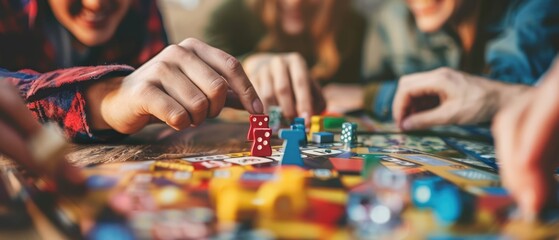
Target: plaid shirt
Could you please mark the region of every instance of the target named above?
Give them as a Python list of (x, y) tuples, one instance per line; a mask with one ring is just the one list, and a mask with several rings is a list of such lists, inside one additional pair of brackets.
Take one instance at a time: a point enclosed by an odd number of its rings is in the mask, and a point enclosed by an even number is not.
[(0, 68), (0, 77), (5, 78), (19, 88), (21, 95), (36, 118), (41, 122), (55, 121), (64, 128), (68, 136), (75, 141), (82, 142), (101, 141), (113, 139), (121, 135), (113, 131), (95, 131), (89, 128), (86, 116), (85, 89), (90, 82), (104, 77), (121, 76), (126, 75), (161, 51), (167, 44), (167, 40), (161, 17), (155, 0), (136, 0), (112, 38), (105, 44), (90, 49), (91, 53), (81, 67), (76, 66), (66, 69), (56, 66), (57, 57), (54, 43), (49, 41), (43, 32), (51, 30), (44, 22), (54, 19), (45, 1), (37, 0), (0, 0)]

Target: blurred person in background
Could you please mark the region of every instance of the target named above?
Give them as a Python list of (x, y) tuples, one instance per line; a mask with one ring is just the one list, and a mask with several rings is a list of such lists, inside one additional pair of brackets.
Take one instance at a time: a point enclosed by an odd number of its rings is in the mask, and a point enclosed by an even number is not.
[(214, 12), (206, 31), (209, 44), (239, 57), (266, 108), (272, 105), (279, 105), (287, 119), (299, 116), (307, 118), (324, 110), (325, 105), (320, 86), (332, 82), (356, 83), (360, 78), (360, 70), (362, 58), (362, 47), (366, 20), (351, 7), (351, 1), (343, 0), (227, 0)]
[[(368, 84), (365, 90), (364, 107), (379, 119), (387, 120), (393, 117), (403, 130), (419, 129), (444, 124), (465, 124), (489, 121), (501, 104), (508, 102), (529, 86), (535, 84), (551, 64), (559, 48), (559, 6), (553, 0), (509, 0), (493, 1), (471, 0), (395, 0), (387, 1), (374, 18), (373, 29), (367, 42), (366, 62), (364, 69)], [(401, 78), (400, 81), (391, 80)]]

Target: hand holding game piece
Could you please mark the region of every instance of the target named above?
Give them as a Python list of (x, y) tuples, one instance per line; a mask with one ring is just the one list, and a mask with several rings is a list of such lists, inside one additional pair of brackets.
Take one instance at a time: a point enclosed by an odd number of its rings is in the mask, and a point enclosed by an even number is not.
[(448, 68), (439, 68), (439, 69), (427, 72), (408, 75), (401, 78), (393, 103), (393, 117), (399, 127), (404, 130), (423, 129), (438, 125), (457, 124), (470, 124), (489, 121), (498, 109), (507, 102), (530, 87), (522, 85), (513, 85), (474, 76)]
[(127, 77), (114, 78), (91, 86), (87, 91), (87, 100), (91, 111), (93, 127), (97, 129), (107, 129), (111, 128), (119, 132), (127, 134), (136, 132), (155, 119), (159, 120), (178, 130), (202, 123), (207, 117), (216, 117), (224, 106), (242, 107), (251, 113), (263, 113), (263, 105), (239, 62), (232, 56), (195, 39), (187, 39), (177, 45), (171, 45)]
[(0, 139), (0, 153), (15, 161), (25, 167), (30, 173), (53, 181), (58, 184), (59, 190), (78, 190), (83, 189), (84, 179), (80, 173), (79, 169), (75, 168), (64, 159), (63, 150), (67, 145), (62, 136), (53, 135), (52, 128), (43, 128), (33, 117), (14, 88), (0, 79), (0, 131), (3, 135)]
[(498, 113), (494, 120), (493, 128), (497, 157), (501, 161), (500, 172), (504, 185), (516, 200), (524, 218), (533, 220), (547, 206), (558, 203), (556, 193), (556, 182), (553, 175), (559, 164), (559, 114), (559, 96), (556, 91), (559, 87), (559, 61), (548, 73), (546, 78), (542, 84), (522, 96)]
[(325, 101), (318, 83), (310, 78), (309, 70), (304, 58), (298, 53), (276, 54), (262, 53), (264, 54), (255, 54), (247, 57), (243, 64), (245, 67), (249, 76), (263, 102), (266, 110), (270, 105), (279, 105), (283, 112), (284, 117), (291, 119), (297, 116), (308, 118), (312, 115), (321, 113), (325, 108)]

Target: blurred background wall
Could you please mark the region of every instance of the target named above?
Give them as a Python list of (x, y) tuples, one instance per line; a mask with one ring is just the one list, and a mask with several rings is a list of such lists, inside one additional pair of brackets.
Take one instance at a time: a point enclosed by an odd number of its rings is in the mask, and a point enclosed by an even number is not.
[[(204, 40), (204, 29), (207, 24), (211, 14), (215, 8), (225, 0), (159, 0), (160, 9), (162, 13), (168, 34), (172, 43), (176, 43), (188, 37), (193, 37)], [(384, 0), (346, 0), (349, 1), (353, 1), (357, 9), (369, 14), (363, 14), (366, 16), (371, 13), (378, 3)]]
[(204, 36), (204, 29), (208, 22), (210, 15), (215, 7), (219, 5), (224, 0), (159, 0), (159, 6), (163, 16), (167, 32), (168, 33), (170, 42), (175, 43), (179, 42), (184, 39), (190, 37), (194, 37), (202, 40)]

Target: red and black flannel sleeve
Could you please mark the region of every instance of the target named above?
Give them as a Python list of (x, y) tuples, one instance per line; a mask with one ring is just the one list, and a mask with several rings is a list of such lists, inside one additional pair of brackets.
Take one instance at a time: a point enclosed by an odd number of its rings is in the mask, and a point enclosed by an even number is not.
[(58, 123), (64, 129), (67, 136), (75, 142), (96, 142), (116, 140), (125, 136), (115, 131), (96, 131), (89, 127), (87, 115), (88, 110), (85, 98), (85, 91), (88, 85), (95, 81), (98, 81), (104, 78), (129, 75), (134, 69), (125, 65), (105, 65), (107, 66), (85, 67), (77, 67), (53, 71), (45, 73), (40, 73), (30, 70), (25, 70), (13, 72), (0, 68), (0, 78), (4, 78), (18, 88), (28, 107), (38, 121), (43, 122), (53, 121)]

